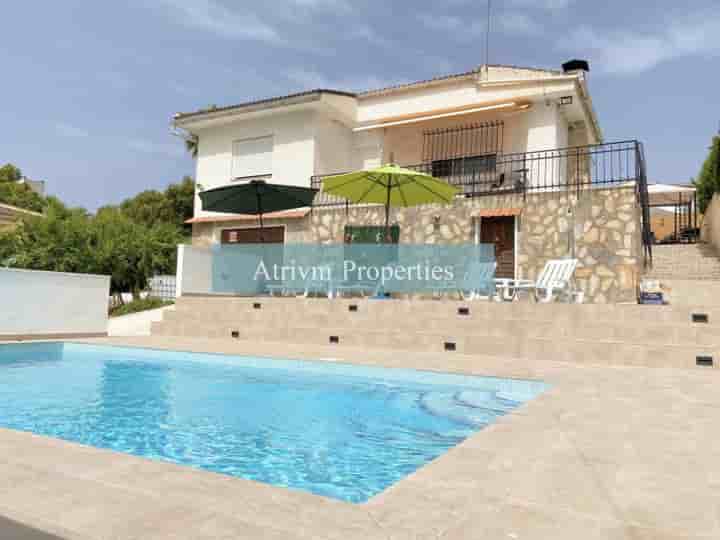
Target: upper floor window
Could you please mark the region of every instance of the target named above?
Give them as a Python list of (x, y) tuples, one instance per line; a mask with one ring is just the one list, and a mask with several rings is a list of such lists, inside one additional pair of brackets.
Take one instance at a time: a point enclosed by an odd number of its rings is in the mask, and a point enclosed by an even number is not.
[(423, 137), (422, 158), (424, 163), (454, 160), (458, 158), (471, 158), (476, 159), (480, 156), (490, 156), (502, 153), (504, 124), (501, 120), (489, 122), (452, 126), (423, 131)]
[(431, 161), (431, 174), (435, 177), (446, 177), (464, 175), (478, 175), (482, 173), (490, 173), (495, 172), (497, 159), (496, 154), (487, 154), (489, 155), (472, 156)]
[(267, 176), (272, 174), (273, 136), (265, 136), (238, 140), (233, 142), (232, 151), (232, 169), (231, 173), (233, 178), (241, 178), (250, 177)]

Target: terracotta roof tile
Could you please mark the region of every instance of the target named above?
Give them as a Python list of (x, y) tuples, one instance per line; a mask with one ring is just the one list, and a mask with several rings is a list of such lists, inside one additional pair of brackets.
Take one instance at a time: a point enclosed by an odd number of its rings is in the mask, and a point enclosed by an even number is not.
[[(257, 221), (259, 216), (246, 214), (235, 214), (237, 215), (223, 216), (211, 216), (195, 217), (187, 220), (184, 222), (188, 224), (199, 223), (233, 222), (238, 221)], [(310, 212), (309, 208), (304, 210), (296, 210), (279, 212), (275, 212), (263, 214), (263, 220), (272, 219), (299, 219), (304, 217)]]
[(511, 208), (496, 208), (484, 209), (477, 211), (472, 214), (473, 217), (500, 217), (517, 216), (521, 214), (522, 208)]

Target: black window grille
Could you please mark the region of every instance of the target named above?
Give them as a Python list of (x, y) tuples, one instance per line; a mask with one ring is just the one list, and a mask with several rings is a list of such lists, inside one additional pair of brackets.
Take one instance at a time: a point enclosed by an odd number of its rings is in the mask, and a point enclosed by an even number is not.
[(502, 153), (503, 145), (504, 125), (503, 121), (493, 121), (423, 131), (423, 141), (422, 156), (425, 163), (472, 156), (477, 157)]

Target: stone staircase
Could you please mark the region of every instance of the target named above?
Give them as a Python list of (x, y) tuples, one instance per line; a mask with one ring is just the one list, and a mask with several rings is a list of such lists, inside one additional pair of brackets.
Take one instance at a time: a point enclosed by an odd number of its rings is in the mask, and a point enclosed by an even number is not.
[(152, 323), (152, 335), (181, 336), (268, 343), (268, 355), (272, 355), (272, 342), (317, 345), (328, 345), (366, 349), (370, 355), (373, 349), (392, 349), (401, 354), (416, 351), (500, 356), (512, 359), (550, 360), (594, 364), (634, 365), (689, 368), (708, 363), (710, 357), (714, 366), (720, 365), (720, 306), (697, 309), (685, 306), (675, 306), (534, 304), (529, 302), (493, 303), (484, 301), (466, 302), (447, 300), (405, 300), (202, 297), (179, 297), (175, 311), (165, 311), (163, 321)]
[(653, 267), (646, 277), (662, 280), (668, 279), (673, 280), (720, 280), (720, 258), (713, 248), (707, 244), (700, 243), (696, 244), (658, 245), (653, 246)]
[(700, 243), (698, 244), (659, 245), (653, 246), (653, 268), (643, 277), (659, 280), (663, 291), (665, 300), (676, 306), (706, 307), (713, 306), (720, 306), (720, 257), (711, 245)]

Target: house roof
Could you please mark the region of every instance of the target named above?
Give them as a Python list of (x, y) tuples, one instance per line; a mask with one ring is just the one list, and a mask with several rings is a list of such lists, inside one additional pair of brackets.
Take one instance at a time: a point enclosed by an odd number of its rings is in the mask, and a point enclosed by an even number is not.
[(246, 109), (263, 108), (288, 104), (299, 101), (302, 102), (310, 100), (306, 98), (317, 99), (323, 94), (329, 94), (350, 97), (356, 97), (355, 93), (331, 89), (314, 89), (311, 90), (273, 97), (249, 101), (227, 106), (207, 108), (192, 112), (181, 112), (174, 115), (174, 120), (181, 120), (212, 113)]
[(440, 76), (413, 82), (399, 84), (377, 89), (370, 89), (358, 93), (358, 97), (369, 97), (401, 91), (429, 86), (442, 83), (473, 79), (486, 68), (529, 71), (554, 75), (563, 75), (563, 71), (542, 68), (526, 67), (503, 64), (486, 64), (478, 67), (472, 70), (464, 72)]
[(232, 105), (203, 109), (192, 112), (180, 112), (175, 114), (174, 120), (182, 120), (213, 113), (249, 109), (258, 109), (289, 104), (293, 104), (298, 100), (303, 101), (303, 98), (318, 98), (323, 94), (330, 94), (358, 98), (372, 97), (401, 91), (474, 78), (487, 68), (529, 71), (551, 75), (564, 75), (562, 71), (549, 69), (497, 64), (488, 64), (468, 71), (440, 76), (428, 79), (413, 82), (398, 84), (376, 89), (370, 89), (355, 93), (348, 91), (333, 89), (316, 89), (244, 102)]

